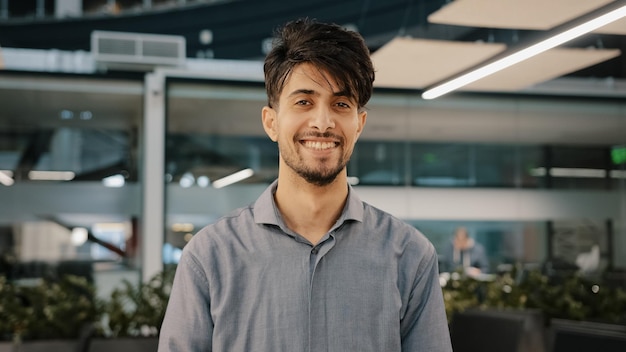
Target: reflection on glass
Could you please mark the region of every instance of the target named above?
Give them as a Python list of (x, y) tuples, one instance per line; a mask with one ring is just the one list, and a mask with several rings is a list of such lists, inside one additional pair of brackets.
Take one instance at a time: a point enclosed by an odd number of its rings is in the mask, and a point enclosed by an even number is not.
[(442, 221), (408, 220), (418, 229), (433, 243), (440, 257), (440, 263), (447, 259), (443, 257), (446, 247), (451, 240), (456, 228), (461, 226), (467, 228), (470, 237), (482, 244), (486, 251), (490, 266), (490, 271), (495, 272), (506, 269), (509, 265), (522, 265), (526, 267), (537, 267), (548, 259), (548, 238), (546, 222), (532, 221), (523, 222), (519, 221)]
[[(362, 134), (347, 167), (349, 183), (358, 187), (369, 187), (373, 195), (384, 194), (384, 187), (409, 188), (418, 194), (422, 188), (436, 188), (445, 194), (440, 203), (453, 202), (456, 189), (498, 189), (493, 193), (511, 195), (511, 190), (527, 190), (538, 191), (562, 188), (575, 190), (626, 189), (623, 179), (609, 178), (620, 182), (607, 183), (608, 175), (618, 175), (626, 166), (623, 150), (589, 145), (567, 146), (544, 143), (529, 143), (534, 138), (521, 138), (519, 143), (506, 142), (506, 138), (457, 140), (433, 139), (420, 140), (411, 134), (414, 124), (420, 125), (422, 115), (438, 114), (437, 107), (424, 107), (399, 93), (400, 99), (372, 101), (371, 114), (390, 115), (387, 121)], [(176, 264), (182, 249), (196, 231), (236, 208), (255, 199), (278, 174), (278, 152), (276, 144), (265, 135), (259, 119), (261, 107), (267, 102), (263, 87), (188, 80), (171, 80), (168, 87), (168, 105), (165, 172), (166, 207), (165, 242), (163, 254), (165, 264)], [(440, 214), (446, 221), (407, 219), (431, 239), (440, 253), (456, 226), (466, 226), (486, 248), (494, 271), (500, 267), (520, 263), (526, 266), (539, 265), (549, 257), (546, 221), (505, 221), (490, 213), (478, 216), (474, 213), (469, 222), (450, 218), (449, 214)], [(400, 213), (415, 214), (408, 209), (420, 201), (389, 199)], [(248, 170), (246, 175), (227, 187), (219, 188), (220, 180), (243, 171)], [(600, 170), (604, 178), (592, 178), (587, 168)], [(512, 124), (510, 132), (513, 136), (517, 127)], [(520, 217), (524, 217), (522, 204), (519, 209)], [(180, 227), (187, 223), (192, 224), (192, 228)], [(502, 111), (503, 119), (508, 113), (506, 109)], [(489, 111), (497, 115), (499, 110)]]
[(100, 181), (108, 177), (116, 175), (122, 175), (126, 181), (135, 182), (137, 177), (136, 162), (130, 159), (135, 148), (129, 132), (124, 130), (86, 129), (77, 128), (60, 127), (55, 129), (43, 130), (19, 130), (2, 136), (3, 141), (0, 145), (0, 163), (1, 181), (5, 186), (9, 182), (44, 181)]
[(129, 222), (95, 223), (87, 226), (83, 223), (79, 226), (68, 225), (69, 221), (65, 223), (53, 220), (30, 221), (16, 222), (9, 226), (0, 226), (0, 274), (6, 276), (12, 280), (20, 280), (38, 278), (49, 278), (54, 279), (66, 274), (71, 274), (85, 277), (93, 283), (97, 265), (107, 263), (121, 267), (125, 265), (125, 261), (131, 258), (132, 245), (136, 234), (132, 233), (132, 228)]
[(406, 155), (406, 143), (400, 142), (361, 140), (356, 144), (351, 161), (348, 166), (348, 174), (349, 176), (358, 178), (360, 185), (390, 185), (394, 186), (406, 184), (406, 171), (407, 167), (405, 159)]
[(548, 149), (549, 170), (548, 171), (550, 188), (565, 189), (607, 189), (610, 185), (610, 179), (607, 170), (611, 169), (610, 160), (611, 152), (609, 148), (601, 146), (555, 146)]
[(178, 183), (182, 188), (211, 186), (217, 189), (225, 186), (227, 182), (240, 183), (270, 183), (277, 177), (278, 153), (276, 144), (264, 136), (231, 136), (209, 135), (175, 135), (171, 134), (167, 136), (166, 163), (167, 182)]

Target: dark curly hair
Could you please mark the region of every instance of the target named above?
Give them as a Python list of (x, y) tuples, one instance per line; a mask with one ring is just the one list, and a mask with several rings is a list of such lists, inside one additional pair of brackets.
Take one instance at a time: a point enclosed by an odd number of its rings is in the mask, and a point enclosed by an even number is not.
[(289, 22), (276, 31), (272, 49), (265, 59), (264, 66), (265, 84), (269, 107), (276, 107), (279, 97), (290, 74), (297, 65), (303, 63), (310, 63), (329, 74), (340, 85), (339, 89), (348, 93), (349, 97), (355, 99), (360, 110), (371, 98), (375, 74), (369, 51), (361, 35), (356, 32), (345, 29), (335, 24), (316, 22), (318, 21), (306, 18)]

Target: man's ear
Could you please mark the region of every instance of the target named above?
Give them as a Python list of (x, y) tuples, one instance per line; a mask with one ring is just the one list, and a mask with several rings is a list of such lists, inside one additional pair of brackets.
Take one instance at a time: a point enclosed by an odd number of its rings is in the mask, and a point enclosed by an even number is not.
[(359, 137), (362, 131), (366, 123), (367, 117), (367, 111), (362, 111), (358, 113), (358, 123), (357, 134)]
[(268, 106), (264, 106), (262, 110), (262, 121), (263, 127), (266, 133), (272, 141), (276, 142), (278, 137), (277, 128), (277, 121), (276, 110)]

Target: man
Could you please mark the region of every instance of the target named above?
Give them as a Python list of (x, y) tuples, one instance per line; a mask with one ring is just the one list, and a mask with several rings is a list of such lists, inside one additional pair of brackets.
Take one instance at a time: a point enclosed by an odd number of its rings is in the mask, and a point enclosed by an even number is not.
[(467, 228), (463, 227), (458, 227), (455, 231), (454, 236), (446, 250), (445, 258), (447, 261), (447, 271), (461, 271), (470, 276), (477, 276), (488, 271), (489, 264), (484, 247), (469, 236)]
[(437, 256), (432, 244), (413, 227), (359, 200), (347, 182), (346, 165), (366, 121), (365, 105), (371, 96), (374, 73), (368, 50), (360, 36), (335, 25), (300, 19), (283, 26), (264, 66), (268, 105), (262, 109), (262, 124), (269, 137), (277, 143), (279, 151), (279, 177), (252, 205), (239, 209), (201, 230), (186, 246), (179, 264), (160, 338), (159, 351), (285, 351), (290, 352), (313, 351), (452, 351), (438, 275)]

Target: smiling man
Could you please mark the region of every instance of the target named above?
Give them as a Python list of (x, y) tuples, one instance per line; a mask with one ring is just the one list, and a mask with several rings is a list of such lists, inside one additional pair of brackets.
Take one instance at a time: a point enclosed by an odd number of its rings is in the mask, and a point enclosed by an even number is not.
[(235, 211), (199, 231), (184, 249), (177, 271), (160, 337), (159, 351), (338, 351), (452, 351), (438, 275), (437, 256), (431, 243), (415, 228), (359, 199), (347, 182), (346, 166), (366, 122), (367, 114), (365, 107), (371, 96), (374, 73), (368, 50), (361, 36), (336, 25), (307, 20), (287, 23), (277, 34), (275, 44), (264, 65), (268, 105), (262, 109), (262, 124), (269, 137), (277, 143), (279, 152), (279, 176), (253, 204)]

